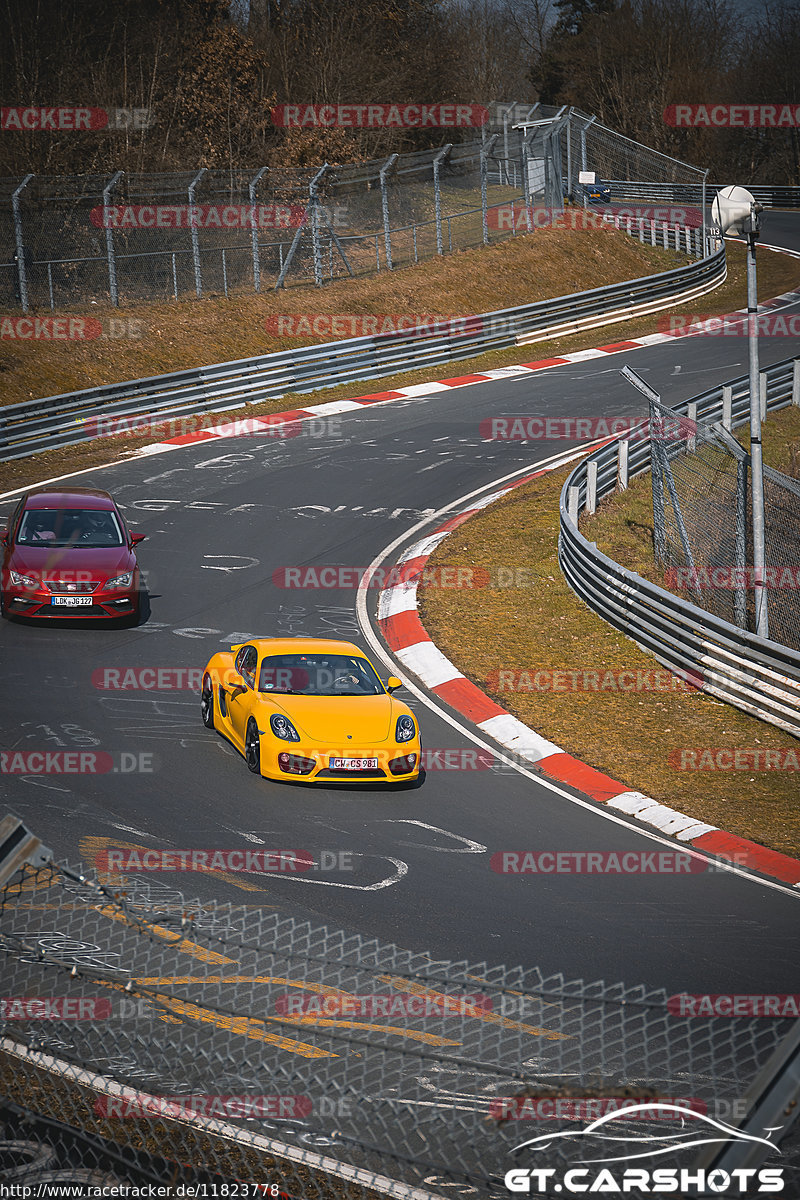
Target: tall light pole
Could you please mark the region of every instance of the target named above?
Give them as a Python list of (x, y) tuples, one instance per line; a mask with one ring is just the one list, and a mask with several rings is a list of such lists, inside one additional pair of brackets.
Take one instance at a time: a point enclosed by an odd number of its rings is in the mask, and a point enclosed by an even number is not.
[(746, 239), (748, 330), (751, 496), (755, 618), (755, 632), (764, 639), (769, 637), (768, 610), (765, 570), (765, 521), (759, 375), (757, 278), (756, 269), (756, 242), (760, 233), (759, 219), (762, 207), (746, 189), (734, 186), (721, 189), (712, 205), (712, 216), (723, 235), (727, 232), (737, 233)]

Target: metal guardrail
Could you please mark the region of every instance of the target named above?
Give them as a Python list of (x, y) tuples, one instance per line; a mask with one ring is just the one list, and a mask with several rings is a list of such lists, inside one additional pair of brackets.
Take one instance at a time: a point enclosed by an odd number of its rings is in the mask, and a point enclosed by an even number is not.
[[(702, 188), (700, 184), (617, 180), (603, 180), (611, 189), (611, 202), (624, 201), (664, 204), (682, 203), (698, 206), (702, 203)], [(768, 207), (781, 208), (800, 208), (800, 187), (748, 184), (747, 188), (758, 202)], [(709, 205), (723, 184), (708, 184), (707, 185), (707, 200)]]
[[(597, 475), (596, 496), (598, 501), (616, 489), (620, 446), (624, 439), (618, 439), (588, 456), (569, 474), (560, 497), (559, 563), (567, 581), (578, 596), (609, 623), (674, 672), (687, 673), (705, 691), (800, 738), (800, 653), (740, 629), (616, 564), (583, 536), (569, 510), (570, 488), (577, 488), (577, 515), (586, 510), (590, 476)], [(675, 411), (697, 420), (722, 421), (724, 388), (732, 388), (732, 424), (739, 425), (749, 420), (748, 376), (743, 376), (676, 405)], [(793, 365), (799, 360), (787, 359), (766, 369), (768, 412), (800, 402), (800, 371)], [(650, 440), (629, 441), (628, 477), (650, 470)]]
[[(727, 271), (723, 246), (706, 257), (664, 273), (531, 304), (482, 314), (452, 323), (446, 335), (436, 336), (413, 330), (373, 337), (362, 337), (314, 345), (14, 404), (0, 409), (0, 461), (19, 459), (44, 451), (95, 439), (100, 431), (110, 435), (128, 418), (159, 418), (164, 421), (199, 413), (226, 411), (293, 393), (303, 393), (468, 358), (486, 352), (610, 323), (613, 318), (657, 310), (679, 299), (687, 301), (723, 283)], [(699, 230), (675, 228), (675, 243), (699, 255), (701, 250)], [(637, 234), (644, 241), (645, 227), (656, 241), (656, 224), (644, 221)], [(628, 221), (627, 231), (636, 234)]]

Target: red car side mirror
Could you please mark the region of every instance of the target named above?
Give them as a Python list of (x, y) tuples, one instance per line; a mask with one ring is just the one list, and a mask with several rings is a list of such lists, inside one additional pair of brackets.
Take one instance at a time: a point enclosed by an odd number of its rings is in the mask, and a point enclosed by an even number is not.
[(135, 534), (131, 536), (131, 546), (133, 547), (141, 543), (145, 539), (147, 535), (143, 534)]

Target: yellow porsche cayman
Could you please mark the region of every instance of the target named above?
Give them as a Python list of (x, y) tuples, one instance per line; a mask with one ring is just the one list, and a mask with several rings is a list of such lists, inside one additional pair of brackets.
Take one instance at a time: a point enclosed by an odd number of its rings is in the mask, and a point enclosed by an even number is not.
[(244, 755), (249, 771), (275, 780), (300, 779), (309, 782), (410, 782), (419, 778), (421, 751), (419, 725), (408, 707), (391, 695), (402, 683), (392, 676), (384, 686), (368, 658), (353, 643), (323, 639), (287, 638), (279, 639), (255, 639), (214, 655), (204, 670), (200, 708), (204, 725), (223, 734)]

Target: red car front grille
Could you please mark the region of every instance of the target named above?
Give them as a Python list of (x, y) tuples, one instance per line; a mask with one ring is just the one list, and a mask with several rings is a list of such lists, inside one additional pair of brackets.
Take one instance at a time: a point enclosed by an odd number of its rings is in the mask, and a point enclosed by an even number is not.
[(99, 581), (62, 582), (57, 580), (45, 580), (45, 585), (51, 593), (62, 594), (84, 594), (94, 592), (100, 585)]

